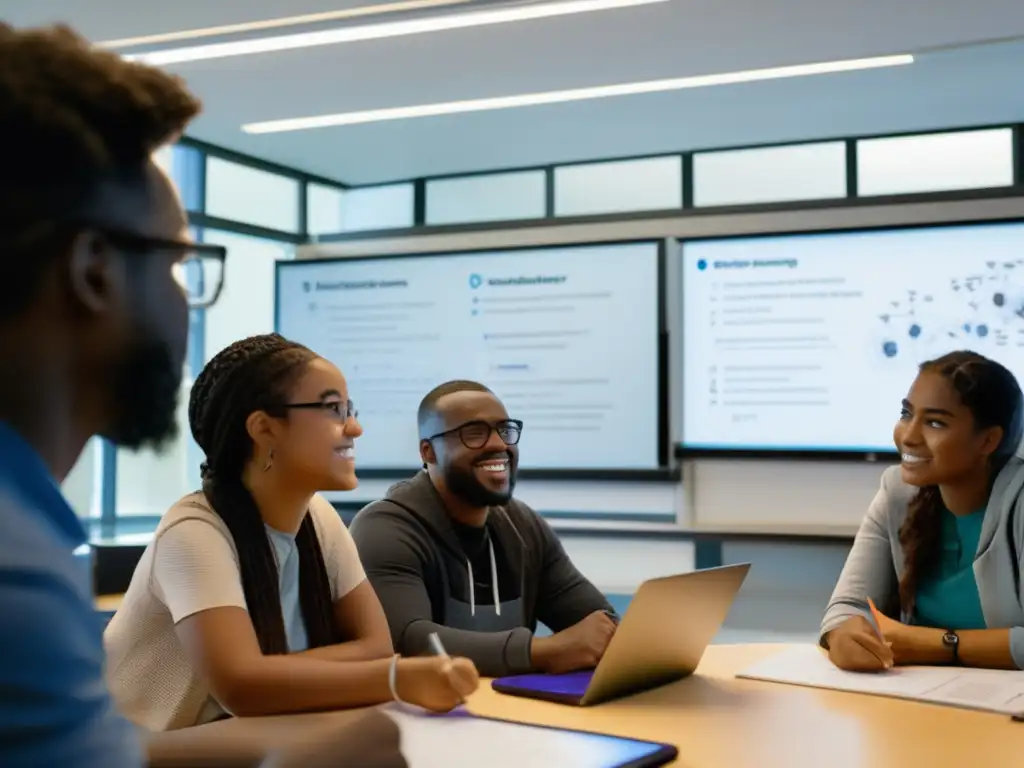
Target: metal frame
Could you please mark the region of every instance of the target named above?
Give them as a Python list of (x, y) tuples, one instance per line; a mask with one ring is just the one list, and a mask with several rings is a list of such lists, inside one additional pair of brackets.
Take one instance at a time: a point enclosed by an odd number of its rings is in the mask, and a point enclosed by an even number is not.
[[(280, 328), (280, 274), (284, 270), (304, 267), (308, 264), (421, 258), (441, 256), (447, 257), (501, 254), (525, 251), (578, 249), (614, 245), (652, 244), (656, 246), (656, 281), (654, 299), (657, 303), (656, 318), (656, 351), (658, 367), (656, 384), (658, 404), (657, 427), (657, 458), (659, 466), (646, 469), (585, 469), (565, 468), (523, 469), (518, 472), (520, 479), (539, 479), (569, 481), (593, 481), (597, 482), (626, 481), (678, 482), (680, 476), (680, 468), (672, 466), (668, 411), (670, 392), (668, 358), (668, 336), (666, 298), (666, 241), (657, 239), (627, 239), (552, 246), (537, 246), (533, 245), (480, 249), (467, 249), (444, 254), (412, 252), (383, 256), (345, 257), (329, 257), (276, 263), (275, 268), (274, 329)], [(416, 471), (415, 467), (402, 468), (360, 468), (359, 474), (366, 479), (395, 479), (407, 477)]]
[[(541, 218), (433, 226), (425, 226), (425, 216), (415, 217), (411, 228), (353, 231), (318, 236), (317, 243), (343, 242), (354, 240), (429, 234), (450, 234), (467, 231), (480, 231), (643, 219), (683, 214), (735, 213), (865, 204), (898, 203), (942, 199), (962, 199), (972, 196), (1024, 194), (1024, 153), (1021, 148), (1024, 137), (1024, 124), (997, 124), (940, 129), (775, 142), (761, 144), (706, 148), (674, 153), (643, 154), (542, 166), (505, 167), (461, 173), (444, 174), (412, 180), (406, 179), (350, 186), (351, 190), (406, 184), (414, 184), (414, 212), (426, 210), (426, 184), (432, 180), (466, 178), (520, 172), (543, 171), (547, 174), (545, 216)], [(1001, 129), (1010, 129), (1013, 134), (1014, 160), (1013, 186), (1009, 187), (903, 195), (860, 197), (858, 191), (857, 142), (881, 139), (939, 135)], [(696, 155), (779, 147), (794, 147), (826, 143), (843, 143), (846, 151), (846, 197), (833, 199), (699, 207), (694, 206), (693, 160)], [(633, 161), (674, 156), (682, 157), (682, 207), (652, 211), (555, 217), (555, 172), (557, 168)]]
[[(833, 449), (817, 450), (777, 448), (751, 449), (734, 448), (690, 447), (682, 441), (673, 447), (675, 457), (680, 460), (707, 458), (802, 460), (821, 461), (856, 461), (870, 463), (893, 462), (899, 457), (896, 449), (871, 451), (848, 449)], [(1024, 224), (1020, 218), (970, 220), (903, 224), (894, 225), (890, 224), (822, 229), (785, 231), (719, 236), (688, 237), (680, 241), (684, 251), (687, 243), (742, 240), (836, 236), (861, 233), (877, 233), (996, 226), (1014, 224), (1019, 226)]]

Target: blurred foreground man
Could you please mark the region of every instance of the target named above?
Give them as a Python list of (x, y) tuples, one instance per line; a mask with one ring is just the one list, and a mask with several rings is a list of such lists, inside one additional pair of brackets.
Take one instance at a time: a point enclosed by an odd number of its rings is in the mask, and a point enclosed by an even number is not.
[[(223, 249), (190, 243), (186, 218), (173, 185), (150, 158), (155, 150), (176, 139), (200, 110), (199, 102), (176, 77), (95, 49), (67, 28), (16, 31), (0, 23), (0, 298), (0, 617), (0, 765), (75, 768), (136, 767), (146, 760), (138, 732), (116, 712), (104, 683), (102, 636), (87, 576), (72, 554), (87, 536), (59, 488), (91, 437), (99, 434), (126, 448), (157, 447), (174, 436), (176, 404), (186, 348), (189, 307), (203, 306), (201, 297), (189, 296), (181, 278), (199, 258), (224, 258)], [(293, 759), (304, 765), (402, 766), (395, 723), (380, 716), (360, 729), (360, 743), (335, 732), (325, 752), (305, 751)], [(212, 747), (209, 753), (178, 759), (166, 752), (161, 756), (174, 764), (231, 765), (238, 761)], [(273, 765), (290, 765), (286, 755)]]

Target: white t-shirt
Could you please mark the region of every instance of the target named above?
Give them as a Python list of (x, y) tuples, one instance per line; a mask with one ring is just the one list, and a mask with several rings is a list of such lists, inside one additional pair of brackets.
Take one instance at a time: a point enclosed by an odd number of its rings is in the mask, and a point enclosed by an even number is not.
[[(121, 711), (136, 724), (158, 732), (206, 723), (224, 712), (211, 695), (206, 682), (195, 672), (176, 634), (175, 624), (201, 611), (228, 606), (246, 608), (237, 552), (229, 530), (201, 492), (181, 498), (164, 516), (135, 571), (123, 602), (105, 632), (108, 684)], [(351, 537), (333, 506), (320, 496), (313, 496), (309, 509), (323, 554), (333, 603), (365, 580), (365, 574)], [(279, 561), (283, 550), (272, 537), (271, 542)], [(294, 601), (282, 610), (295, 611)], [(279, 577), (288, 577), (281, 563)], [(284, 615), (286, 628), (294, 617)]]

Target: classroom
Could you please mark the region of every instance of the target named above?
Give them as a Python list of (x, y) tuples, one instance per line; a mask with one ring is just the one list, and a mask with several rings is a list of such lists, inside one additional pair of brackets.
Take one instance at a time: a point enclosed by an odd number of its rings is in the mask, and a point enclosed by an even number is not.
[[(97, 48), (180, 77), (203, 111), (151, 158), (176, 190), (188, 224), (170, 245), (186, 245), (187, 342), (170, 432), (158, 448), (91, 433), (72, 470), (53, 475), (88, 539), (74, 550), (104, 639), (106, 675), (121, 714), (145, 731), (149, 765), (253, 765), (344, 732), (370, 739), (381, 711), (401, 736), (401, 756), (410, 767), (481, 765), (755, 767), (1019, 765), (1024, 735), (1024, 450), (1019, 385), (1024, 379), (1024, 111), (1015, 95), (1024, 58), (1024, 4), (725, 0), (416, 0), (378, 4), (321, 0), (153, 4), (0, 1), (3, 22), (19, 29), (66, 22)], [(230, 686), (196, 665), (176, 625), (188, 623), (192, 639), (234, 633), (239, 615), (256, 653), (368, 666), (351, 676), (351, 699), (279, 693), (317, 675), (280, 666), (276, 682)], [(255, 542), (241, 514), (222, 515), (224, 474), (238, 470), (259, 523), (259, 485), (312, 475), (317, 436), (289, 432), (315, 418), (338, 424), (332, 479), (307, 493), (289, 539), (265, 513)], [(255, 392), (262, 368), (227, 370), (244, 356), (303, 360), (304, 372), (286, 403)], [(472, 692), (440, 702), (400, 678), (455, 673), (472, 666)], [(190, 670), (184, 683), (125, 681), (132, 669), (155, 669), (157, 655)], [(355, 594), (384, 624), (344, 619), (340, 606)], [(565, 660), (584, 635), (601, 646), (589, 663)], [(328, 656), (329, 637), (363, 644), (359, 656)], [(294, 764), (352, 765), (342, 739), (334, 762), (307, 755)], [(195, 544), (199, 519), (228, 544)], [(0, 448), (12, 417), (0, 385)], [(160, 538), (186, 565), (161, 567)], [(250, 707), (236, 688), (281, 704)], [(230, 440), (247, 432), (245, 469)], [(203, 624), (204, 607), (239, 614)]]

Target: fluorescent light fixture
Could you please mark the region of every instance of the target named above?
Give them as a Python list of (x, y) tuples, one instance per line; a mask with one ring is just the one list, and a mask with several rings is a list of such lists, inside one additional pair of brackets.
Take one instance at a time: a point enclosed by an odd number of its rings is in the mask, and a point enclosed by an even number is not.
[(897, 55), (758, 69), (716, 74), (507, 96), (353, 112), (251, 123), (242, 126), (242, 130), (251, 134), (265, 134), (433, 116), (506, 109), (623, 96), (654, 93), (715, 86), (900, 66), (912, 64), (915, 58), (909, 54)]
[(233, 24), (104, 41), (97, 43), (97, 47), (113, 49), (162, 44), (202, 38), (246, 33), (292, 26), (308, 25), (355, 18), (465, 4), (473, 0), (404, 0), (404, 1), (380, 5), (362, 6), (332, 11)]
[(203, 45), (124, 55), (126, 59), (159, 66), (313, 47), (499, 24), (660, 3), (669, 0), (567, 0), (560, 2), (531, 4), (497, 9), (333, 29)]

